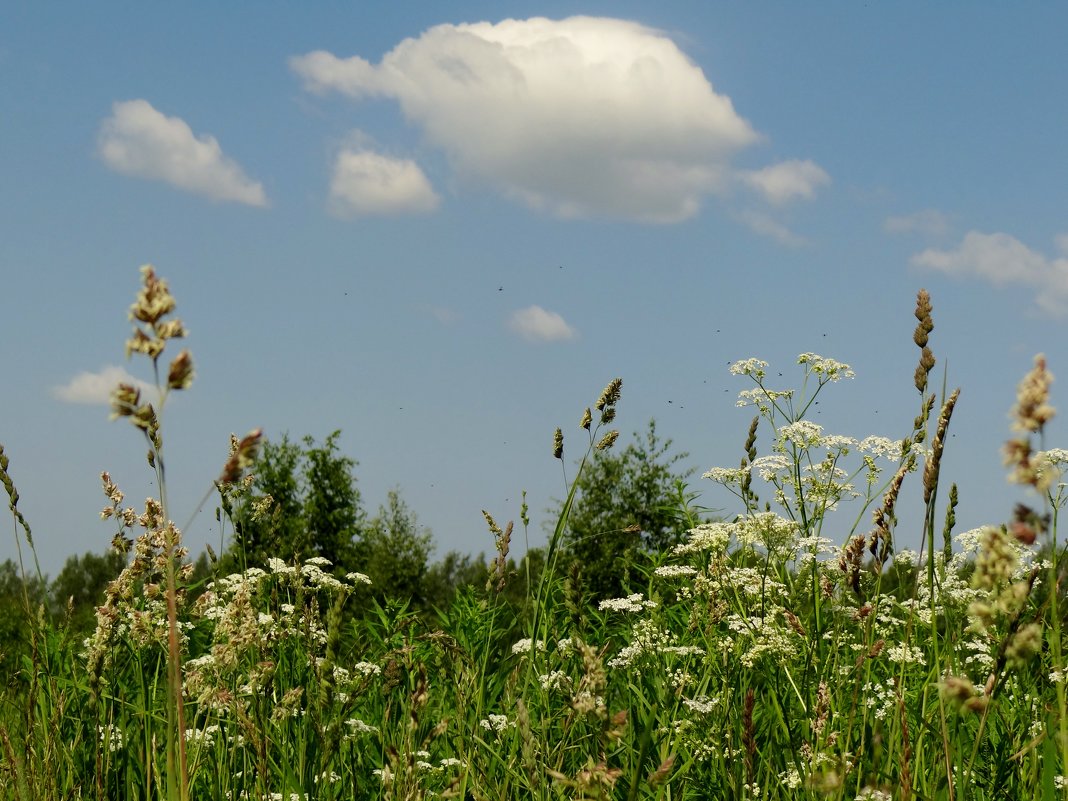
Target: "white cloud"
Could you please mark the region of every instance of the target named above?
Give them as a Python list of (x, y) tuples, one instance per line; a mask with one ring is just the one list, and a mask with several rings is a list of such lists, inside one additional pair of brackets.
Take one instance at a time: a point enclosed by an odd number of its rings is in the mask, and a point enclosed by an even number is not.
[(406, 118), (421, 129), (428, 144), (443, 150), (458, 178), (491, 186), (535, 208), (563, 217), (605, 216), (653, 222), (676, 222), (695, 215), (705, 195), (729, 189), (731, 154), (761, 139), (724, 94), (717, 94), (703, 72), (665, 34), (630, 21), (574, 16), (564, 20), (535, 19), (436, 26), (395, 46), (376, 66), (357, 56), (343, 59), (323, 50), (292, 58), (289, 63), (311, 92), (335, 91), (356, 99), (379, 96), (396, 100)]
[(1036, 290), (1035, 303), (1047, 313), (1059, 316), (1068, 314), (1068, 237), (1061, 235), (1055, 238), (1062, 255), (1058, 257), (1048, 257), (1028, 247), (1011, 235), (1003, 233), (987, 234), (972, 230), (968, 232), (957, 247), (949, 250), (927, 249), (913, 256), (911, 260), (912, 264), (959, 277), (975, 277), (997, 286), (1022, 285)]
[(439, 199), (422, 170), (414, 161), (392, 158), (366, 149), (342, 151), (335, 161), (330, 190), (330, 209), (337, 215), (343, 217), (370, 215), (386, 215), (430, 212), (438, 206)]
[(262, 185), (248, 178), (240, 166), (224, 155), (216, 139), (209, 135), (195, 136), (187, 123), (177, 117), (168, 117), (158, 111), (145, 99), (113, 103), (113, 114), (102, 122), (98, 138), (98, 153), (107, 165), (121, 174), (162, 181), (178, 188), (220, 201), (231, 201), (256, 206), (267, 206), (267, 199)]
[(539, 306), (534, 305), (514, 312), (509, 318), (509, 328), (528, 341), (556, 341), (573, 339), (578, 333), (559, 314), (546, 310)]
[(743, 223), (757, 234), (774, 240), (789, 247), (799, 247), (807, 244), (807, 240), (793, 232), (786, 226), (764, 213), (752, 210), (747, 210), (734, 215), (736, 219)]
[(891, 216), (884, 220), (883, 229), (889, 233), (918, 233), (930, 236), (940, 236), (945, 234), (949, 231), (950, 223), (949, 217), (940, 211), (932, 209), (926, 209), (909, 215), (897, 216)]
[(741, 180), (771, 203), (779, 205), (798, 198), (810, 199), (814, 197), (817, 188), (830, 183), (830, 176), (820, 167), (812, 161), (788, 160), (754, 171), (745, 171), (738, 173)]
[(134, 378), (124, 368), (117, 366), (106, 366), (96, 372), (82, 372), (76, 375), (67, 384), (53, 388), (53, 396), (64, 402), (75, 404), (100, 405), (109, 405), (111, 392), (120, 383), (130, 384), (141, 389), (142, 393), (150, 393), (154, 396), (156, 388), (147, 382)]

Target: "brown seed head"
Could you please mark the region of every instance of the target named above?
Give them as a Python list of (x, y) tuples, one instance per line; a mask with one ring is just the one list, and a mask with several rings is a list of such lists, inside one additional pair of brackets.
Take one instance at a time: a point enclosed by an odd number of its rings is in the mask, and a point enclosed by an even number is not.
[(239, 480), (241, 476), (256, 460), (263, 435), (262, 429), (256, 428), (240, 440), (234, 442), (235, 438), (231, 434), (231, 454), (224, 466), (218, 481), (222, 484), (232, 484)]
[(1046, 367), (1046, 361), (1043, 355), (1035, 355), (1034, 366), (1021, 382), (1018, 388), (1017, 403), (1013, 410), (1013, 429), (1033, 433), (1039, 432), (1054, 415), (1056, 410), (1048, 403), (1053, 376)]
[(553, 445), (553, 457), (561, 460), (563, 451), (563, 436), (561, 428), (557, 427), (555, 431)]
[(184, 390), (190, 387), (195, 374), (191, 355), (188, 350), (182, 350), (170, 364), (168, 375), (168, 389), (179, 390)]
[(130, 307), (130, 319), (149, 324), (154, 324), (175, 308), (175, 301), (171, 295), (166, 281), (157, 277), (152, 265), (143, 265), (141, 269), (143, 285), (134, 304)]

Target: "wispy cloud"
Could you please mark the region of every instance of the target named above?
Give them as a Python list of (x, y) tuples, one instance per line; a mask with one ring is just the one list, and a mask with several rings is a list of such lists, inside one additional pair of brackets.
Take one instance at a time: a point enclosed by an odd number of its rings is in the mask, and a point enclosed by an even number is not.
[(122, 367), (111, 365), (94, 372), (87, 371), (79, 373), (64, 385), (53, 388), (53, 396), (65, 403), (93, 405), (109, 405), (111, 392), (118, 384), (123, 383), (138, 387), (144, 393), (155, 393), (157, 389), (147, 382), (133, 377)]
[(97, 144), (99, 156), (109, 167), (123, 174), (167, 183), (175, 187), (219, 201), (230, 201), (255, 206), (267, 206), (267, 199), (262, 185), (250, 179), (238, 164), (224, 155), (218, 142), (210, 135), (196, 136), (186, 122), (177, 117), (169, 117), (158, 111), (146, 100), (138, 99), (113, 103), (112, 114), (101, 123)]
[(339, 217), (425, 213), (433, 210), (438, 206), (439, 198), (424, 173), (414, 161), (389, 157), (367, 149), (351, 150), (346, 149), (339, 153), (335, 161), (330, 190), (330, 210)]
[(827, 172), (810, 160), (788, 160), (758, 170), (738, 172), (740, 180), (772, 204), (781, 205), (796, 199), (813, 199), (819, 187), (829, 184), (831, 180)]
[(788, 247), (800, 247), (809, 243), (806, 239), (796, 234), (783, 224), (763, 212), (750, 209), (736, 213), (734, 217), (756, 233)]
[(565, 20), (533, 19), (436, 26), (395, 46), (376, 66), (360, 57), (340, 58), (323, 50), (295, 57), (289, 62), (308, 90), (319, 93), (338, 92), (354, 99), (384, 97), (396, 100), (407, 119), (422, 129), (425, 142), (442, 150), (457, 177), (493, 187), (533, 208), (561, 217), (605, 216), (650, 222), (673, 223), (696, 215), (704, 196), (727, 191), (731, 182), (730, 156), (762, 138), (735, 110), (729, 96), (716, 91), (702, 71), (662, 32), (625, 20), (573, 16)]
[(432, 306), (428, 308), (429, 314), (439, 323), (446, 326), (453, 325), (461, 319), (461, 315), (456, 311), (448, 307)]
[(1068, 234), (1058, 235), (1055, 240), (1060, 255), (1048, 256), (1030, 248), (1011, 235), (1004, 233), (988, 234), (973, 230), (968, 232), (957, 247), (950, 249), (927, 249), (913, 256), (910, 262), (917, 266), (964, 278), (976, 278), (996, 286), (1020, 285), (1036, 290), (1035, 301), (1038, 307), (1049, 315), (1068, 316)]
[(532, 306), (513, 312), (510, 317), (508, 325), (512, 331), (528, 341), (539, 342), (570, 340), (577, 336), (576, 330), (566, 322), (562, 316), (557, 313), (547, 310), (537, 305)]
[(950, 218), (942, 212), (934, 209), (926, 209), (908, 215), (887, 217), (884, 221), (883, 230), (889, 233), (917, 233), (929, 236), (940, 236), (948, 233), (950, 226)]

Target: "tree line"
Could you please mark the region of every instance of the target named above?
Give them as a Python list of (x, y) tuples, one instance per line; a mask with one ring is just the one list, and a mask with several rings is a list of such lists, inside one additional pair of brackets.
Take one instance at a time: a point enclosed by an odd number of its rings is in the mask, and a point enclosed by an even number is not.
[[(338, 576), (357, 571), (372, 579), (365, 596), (350, 614), (373, 609), (406, 609), (432, 618), (443, 615), (460, 592), (476, 600), (496, 592), (512, 608), (517, 622), (523, 617), (531, 583), (540, 577), (545, 555), (542, 549), (532, 549), (520, 559), (450, 551), (433, 561), (435, 546), (431, 530), (422, 524), (399, 490), (391, 490), (373, 514), (367, 510), (357, 482), (357, 461), (339, 450), (340, 431), (334, 431), (318, 443), (311, 437), (265, 441), (250, 480), (221, 488), (216, 517), (227, 529), (228, 545), (219, 555), (209, 549), (197, 556), (188, 593), (201, 593), (214, 578), (253, 567), (265, 568), (271, 557), (297, 564), (316, 556), (329, 560)], [(673, 451), (671, 441), (661, 439), (652, 420), (623, 447), (598, 451), (580, 475), (560, 555), (568, 580), (569, 596), (578, 607), (645, 587), (643, 568), (654, 554), (679, 543), (694, 519), (687, 513), (686, 481), (692, 471), (681, 466), (688, 454)], [(109, 582), (124, 568), (126, 555), (110, 551), (70, 556), (55, 579), (26, 575), (13, 560), (0, 564), (0, 675), (11, 677), (30, 646), (31, 616), (47, 616), (69, 637), (84, 637), (94, 627), (95, 611)], [(554, 522), (564, 502), (556, 501), (547, 518)]]

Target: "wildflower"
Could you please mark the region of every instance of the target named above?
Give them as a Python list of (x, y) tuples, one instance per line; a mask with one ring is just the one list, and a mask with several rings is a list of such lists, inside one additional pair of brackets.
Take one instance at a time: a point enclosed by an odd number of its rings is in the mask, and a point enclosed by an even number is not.
[(751, 358), (743, 360), (737, 361), (730, 366), (729, 371), (732, 375), (747, 375), (758, 381), (765, 377), (768, 362), (754, 358)]
[(622, 612), (639, 612), (646, 608), (655, 608), (657, 604), (653, 601), (649, 600), (643, 600), (644, 596), (640, 593), (634, 593), (625, 598), (607, 599), (600, 602), (598, 608), (602, 611), (608, 610)]
[(492, 732), (502, 732), (507, 728), (515, 725), (514, 722), (509, 722), (507, 715), (495, 714), (490, 714), (487, 718), (480, 721), (479, 724), (482, 728)]
[(822, 427), (810, 421), (800, 420), (794, 423), (781, 427), (778, 433), (781, 442), (790, 442), (803, 448), (819, 446), (821, 439)]
[(854, 378), (855, 374), (848, 364), (842, 363), (832, 359), (823, 357), (813, 353), (803, 353), (798, 356), (797, 364), (806, 365), (808, 370), (818, 376), (822, 383), (829, 381), (835, 382), (845, 378)]
[(663, 578), (674, 578), (694, 575), (697, 571), (695, 567), (683, 565), (665, 565), (654, 569), (654, 575)]
[(749, 467), (733, 468), (714, 467), (702, 474), (702, 477), (726, 485), (740, 485), (744, 479), (749, 475)]
[[(513, 654), (526, 654), (534, 650), (534, 644), (533, 640), (529, 638), (525, 638), (518, 641), (512, 645), (511, 650)], [(545, 646), (544, 642), (539, 642), (536, 650), (545, 651)]]

